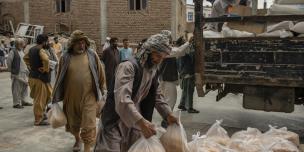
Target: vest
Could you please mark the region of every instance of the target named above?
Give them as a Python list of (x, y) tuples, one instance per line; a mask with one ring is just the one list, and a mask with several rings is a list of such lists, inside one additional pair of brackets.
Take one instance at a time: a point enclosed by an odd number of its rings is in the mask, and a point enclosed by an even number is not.
[(190, 75), (194, 75), (195, 71), (195, 59), (193, 51), (192, 53), (186, 54), (185, 56), (181, 57), (180, 62), (180, 73), (181, 77), (182, 77), (188, 74)]
[(161, 66), (160, 71), (161, 75), (161, 79), (164, 81), (168, 81), (172, 82), (173, 81), (177, 81), (178, 79), (177, 62), (176, 58), (168, 58), (164, 60)]
[[(120, 118), (115, 109), (115, 108), (114, 87), (115, 86), (113, 86), (111, 90), (109, 90), (105, 105), (104, 106), (101, 117), (102, 123), (104, 127), (107, 131), (111, 129), (117, 125)], [(158, 75), (157, 73), (156, 75), (153, 79), (153, 81), (151, 87), (147, 96), (141, 101), (140, 106), (141, 115), (148, 121), (152, 121), (152, 118), (155, 105), (155, 96), (158, 85), (157, 81)], [(133, 100), (137, 94), (139, 88), (141, 83), (143, 72), (141, 71), (143, 71), (142, 67), (139, 66), (137, 60), (133, 58), (128, 58), (130, 59), (125, 60), (131, 62), (135, 69), (134, 81), (133, 83), (132, 94), (131, 99)], [(113, 85), (116, 83), (111, 84)]]
[(41, 60), (39, 52), (40, 52), (40, 49), (36, 47), (33, 47), (29, 50), (30, 68), (31, 66), (30, 71), (29, 77), (41, 80), (42, 81), (45, 83), (49, 83), (50, 81), (50, 75), (51, 77), (50, 73), (43, 73), (38, 70), (41, 67), (43, 67), (42, 60)]
[(18, 75), (20, 71), (20, 65), (21, 59), (19, 54), (17, 50), (18, 49), (13, 49), (15, 50), (11, 50), (13, 51), (14, 55), (11, 67), (11, 73), (15, 75)]

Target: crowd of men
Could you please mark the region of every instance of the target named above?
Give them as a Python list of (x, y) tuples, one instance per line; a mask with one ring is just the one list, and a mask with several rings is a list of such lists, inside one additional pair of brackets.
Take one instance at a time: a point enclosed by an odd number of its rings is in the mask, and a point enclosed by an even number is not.
[[(0, 66), (7, 67), (11, 74), (13, 102), (13, 108), (21, 109), (25, 106), (33, 106), (34, 120), (34, 126), (40, 126), (49, 125), (46, 114), (52, 104), (63, 102), (63, 111), (67, 118), (66, 131), (72, 134), (76, 140), (73, 146), (73, 152), (80, 151), (84, 143), (84, 152), (89, 152), (93, 146), (95, 152), (127, 152), (131, 145), (142, 135), (147, 138), (156, 134), (156, 129), (152, 119), (154, 108), (158, 111), (164, 120), (160, 123), (164, 128), (178, 122), (177, 118), (173, 114), (177, 100), (177, 86), (181, 85), (182, 93), (181, 99), (177, 108), (188, 113), (199, 113), (199, 111), (193, 108), (193, 97), (195, 85), (194, 69), (195, 65), (193, 38), (180, 37), (174, 43), (170, 31), (164, 30), (141, 41), (135, 49), (130, 48), (129, 39), (122, 39), (123, 47), (118, 47), (118, 38), (108, 36), (102, 48), (102, 54), (99, 58), (96, 52), (91, 49), (89, 39), (82, 31), (76, 30), (71, 35), (67, 50), (64, 50), (57, 37), (51, 40), (46, 34), (37, 35), (36, 44), (25, 53), (24, 50), (26, 43), (23, 39), (19, 38), (11, 41), (10, 47), (5, 46), (3, 39), (0, 44)], [(224, 16), (236, 0), (216, 0), (213, 4), (212, 17)], [(208, 24), (205, 29), (218, 30), (218, 23)], [(33, 100), (33, 104), (27, 101), (28, 87), (30, 88), (30, 96)], [(96, 129), (96, 119), (97, 115), (100, 119), (99, 127)], [(251, 1), (241, 0), (242, 5), (249, 5)]]
[[(63, 101), (63, 111), (67, 118), (66, 131), (72, 134), (76, 140), (72, 151), (80, 151), (84, 143), (84, 151), (88, 152), (94, 147), (94, 152), (125, 152), (143, 134), (147, 139), (157, 132), (152, 120), (154, 108), (160, 113), (163, 118), (162, 124), (163, 128), (178, 122), (173, 113), (177, 98), (177, 87), (179, 83), (183, 91), (181, 100), (178, 108), (189, 113), (200, 113), (193, 106), (194, 80), (194, 60), (193, 37), (187, 41), (183, 36), (173, 43), (171, 32), (166, 30), (142, 40), (134, 50), (130, 47), (128, 39), (122, 39), (123, 45), (120, 49), (118, 45), (119, 40), (114, 37), (108, 38), (101, 56), (91, 49), (89, 39), (82, 31), (76, 30), (71, 35), (67, 50), (63, 50), (61, 45), (58, 41), (58, 37), (51, 39), (45, 34), (37, 35), (36, 44), (25, 53), (24, 50), (26, 43), (21, 37), (14, 40), (14, 46), (8, 51), (7, 66), (11, 74), (13, 102), (13, 108), (21, 109), (25, 106), (33, 106), (34, 120), (34, 126), (41, 126), (49, 125), (46, 113), (52, 104)], [(96, 128), (96, 115), (101, 112), (99, 128)], [(33, 104), (26, 101), (30, 87), (30, 96), (33, 100)], [(101, 109), (97, 108), (100, 103), (105, 106)]]

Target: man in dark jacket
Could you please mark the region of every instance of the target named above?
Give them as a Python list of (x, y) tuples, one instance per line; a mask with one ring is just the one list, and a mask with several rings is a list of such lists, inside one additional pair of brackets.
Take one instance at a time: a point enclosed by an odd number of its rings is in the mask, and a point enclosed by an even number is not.
[(168, 121), (169, 125), (177, 123), (177, 119), (173, 115), (169, 106), (165, 101), (158, 84), (158, 76), (157, 71), (161, 62), (170, 52), (169, 41), (167, 37), (161, 34), (157, 34), (152, 36), (145, 42), (141, 48), (137, 58), (123, 62), (118, 67), (115, 76), (115, 87), (108, 92), (108, 96), (101, 119), (102, 121), (96, 143), (95, 152), (127, 152), (131, 145), (143, 135), (146, 139), (156, 134), (156, 130), (152, 122), (152, 118), (154, 107), (156, 108), (162, 117)]
[[(191, 53), (187, 54), (180, 59), (180, 76), (182, 80), (181, 82), (182, 94), (180, 105), (177, 107), (180, 109), (189, 111), (187, 112), (189, 113), (198, 113), (200, 112), (193, 108), (193, 97), (195, 85), (195, 61), (194, 51), (191, 51)], [(191, 49), (194, 49), (193, 46), (194, 45), (190, 45)]]
[(105, 66), (105, 70), (106, 80), (107, 89), (109, 90), (113, 89), (111, 87), (114, 82), (114, 76), (116, 68), (120, 62), (120, 58), (119, 51), (117, 47), (118, 47), (118, 39), (114, 37), (110, 39), (110, 47), (109, 47), (103, 51), (103, 53), (101, 57), (101, 59), (103, 62)]
[(33, 98), (34, 108), (34, 112), (35, 120), (34, 125), (38, 126), (43, 125), (49, 125), (47, 121), (46, 122), (47, 119), (44, 114), (47, 103), (50, 99), (51, 98), (52, 88), (50, 84), (50, 67), (49, 58), (46, 52), (46, 48), (47, 50), (49, 46), (48, 36), (44, 34), (42, 34), (37, 36), (37, 45), (33, 47), (29, 50), (29, 53), (24, 56), (24, 60), (30, 72), (29, 77), (29, 85), (31, 90), (30, 97)]

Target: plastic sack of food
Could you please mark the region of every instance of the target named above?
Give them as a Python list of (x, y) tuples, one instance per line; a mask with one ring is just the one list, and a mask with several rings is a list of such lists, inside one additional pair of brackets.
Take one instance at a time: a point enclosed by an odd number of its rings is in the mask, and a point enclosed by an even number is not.
[(216, 32), (211, 30), (205, 30), (207, 31), (203, 31), (203, 37), (206, 38), (222, 38), (223, 37), (221, 33), (220, 32)]
[(166, 152), (163, 146), (160, 142), (158, 138), (155, 136), (153, 136), (147, 139), (146, 138), (142, 136), (142, 137), (135, 142), (130, 148), (128, 151), (129, 152)]
[(179, 112), (179, 124), (177, 124), (169, 125), (166, 132), (161, 136), (160, 140), (166, 150), (166, 152), (188, 152), (189, 150), (187, 142), (187, 138), (186, 133), (184, 129), (182, 123), (181, 125), (180, 118), (181, 112)]
[(222, 28), (222, 33), (223, 37), (255, 37), (255, 34), (254, 33), (250, 33), (245, 31), (241, 31), (232, 29), (229, 28), (226, 23), (225, 23)]
[(287, 130), (287, 128), (285, 127), (277, 129), (275, 127), (271, 126), (269, 126), (270, 128), (270, 130), (263, 134), (263, 136), (274, 137), (279, 137), (287, 140), (293, 143), (297, 146), (301, 145), (300, 144), (300, 142), (299, 135), (293, 132)]
[(190, 152), (201, 152), (201, 147), (203, 146), (204, 142), (205, 141), (207, 136), (203, 135), (205, 136), (200, 136), (200, 132), (197, 132), (197, 134), (192, 135), (192, 141), (188, 143), (189, 151)]
[(257, 37), (278, 37), (283, 38), (292, 37), (294, 36), (292, 32), (284, 30), (279, 30), (275, 31), (267, 33), (262, 33), (257, 35)]
[(48, 112), (48, 120), (52, 127), (53, 128), (58, 128), (63, 126), (67, 124), (67, 119), (61, 108), (58, 103), (54, 103), (56, 104), (52, 104), (52, 106), (50, 110)]
[(296, 24), (295, 24), (291, 30), (297, 33), (304, 34), (304, 22), (300, 22)]
[(300, 4), (304, 4), (304, 1), (302, 0), (275, 0), (275, 4), (286, 4), (291, 5)]
[(216, 121), (209, 129), (206, 134), (206, 135), (208, 139), (209, 140), (210, 140), (222, 145), (227, 145), (229, 143), (230, 139), (226, 130), (222, 127), (221, 128), (221, 123), (224, 121), (220, 120), (216, 120)]
[(234, 150), (241, 152), (269, 152), (264, 146), (260, 138), (256, 137), (250, 137), (252, 138), (242, 139), (232, 139), (228, 147)]
[(235, 152), (237, 151), (228, 148), (211, 140), (208, 140), (206, 136), (199, 136), (199, 134), (195, 135), (192, 136), (197, 136), (188, 144), (189, 148), (189, 151), (192, 152)]
[(300, 152), (297, 146), (293, 143), (287, 140), (280, 137), (274, 137), (268, 136), (261, 139), (265, 148), (267, 149), (267, 152)]
[(268, 15), (303, 15), (304, 13), (304, 5), (285, 5), (277, 4), (273, 4), (268, 10)]
[(272, 32), (278, 30), (284, 30), (282, 29), (286, 30), (290, 30), (294, 27), (294, 23), (291, 21), (282, 21), (282, 22), (275, 24), (267, 26), (267, 32)]
[(235, 133), (231, 136), (231, 140), (246, 140), (250, 139), (257, 138), (263, 134), (257, 129), (256, 128), (252, 128), (248, 127), (247, 130), (240, 131)]

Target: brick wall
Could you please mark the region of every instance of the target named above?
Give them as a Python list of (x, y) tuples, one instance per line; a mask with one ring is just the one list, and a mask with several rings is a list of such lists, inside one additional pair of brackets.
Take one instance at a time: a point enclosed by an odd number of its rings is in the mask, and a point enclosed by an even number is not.
[(108, 2), (108, 35), (112, 37), (118, 37), (122, 42), (122, 39), (127, 38), (132, 42), (137, 42), (144, 38), (146, 38), (153, 34), (159, 33), (160, 31), (165, 29), (170, 30), (171, 28), (171, 0), (148, 0), (147, 10), (135, 11), (130, 11), (128, 7), (128, 0), (112, 0)]
[(79, 29), (88, 34), (89, 38), (93, 39), (96, 43), (99, 49), (101, 45), (101, 37), (100, 12), (100, 0), (78, 0), (76, 1), (71, 1), (74, 3), (73, 6), (73, 10), (72, 14), (73, 18), (73, 24), (72, 22), (73, 27), (72, 29), (74, 30)]
[(83, 0), (71, 1), (70, 12), (62, 13), (57, 13), (55, 9), (55, 1), (49, 0), (30, 0), (30, 24), (37, 24), (45, 26), (45, 33), (56, 32), (61, 32), (59, 26), (63, 25), (69, 28), (71, 30), (65, 32), (71, 32), (75, 30), (81, 30), (87, 34), (90, 38), (96, 42), (97, 46), (100, 46), (100, 0)]
[(55, 28), (55, 17), (54, 19), (55, 11), (55, 5), (53, 0), (30, 0), (29, 3), (29, 14), (30, 18), (29, 19), (29, 23), (32, 24), (40, 25), (44, 26), (44, 31), (45, 33), (49, 33), (54, 32)]
[(3, 18), (8, 15), (14, 18), (13, 24), (15, 29), (19, 22), (24, 22), (23, 7), (23, 3), (20, 1), (14, 1), (12, 2), (2, 2), (1, 5), (1, 9), (0, 7), (1, 12), (0, 17), (0, 21), (1, 25), (3, 22)]
[(184, 36), (185, 35), (186, 27), (186, 7), (185, 3), (182, 2), (182, 0), (178, 0), (177, 3), (178, 10), (176, 16), (177, 14), (177, 24), (178, 22), (177, 29), (177, 38), (181, 36)]
[[(130, 11), (128, 5), (128, 0), (109, 0), (107, 3), (107, 27), (108, 36), (117, 37), (122, 41), (122, 39), (127, 38), (132, 42), (137, 42), (144, 38), (146, 38), (153, 34), (159, 33), (162, 30), (172, 30), (172, 5), (171, 0), (148, 0), (147, 7), (145, 10), (135, 11)], [(95, 41), (98, 47), (101, 46), (101, 24), (100, 20), (101, 18), (100, 6), (101, 0), (72, 0), (71, 3), (70, 12), (66, 13), (57, 13), (55, 9), (55, 0), (29, 0), (29, 20), (30, 24), (45, 25), (45, 33), (59, 32), (59, 25), (61, 24), (69, 28), (70, 32), (78, 29), (84, 31), (89, 37)], [(176, 29), (178, 34), (183, 34), (184, 28), (185, 13), (178, 12), (177, 17), (178, 21), (177, 22), (180, 27)], [(20, 0), (18, 6), (10, 7), (9, 12), (14, 13), (13, 16), (17, 17), (22, 17), (22, 19), (18, 19), (17, 22), (21, 22), (18, 20), (23, 20), (22, 11), (16, 11), (15, 7), (23, 10), (23, 5)], [(177, 0), (177, 10), (185, 11), (185, 8), (181, 8), (179, 0)]]

